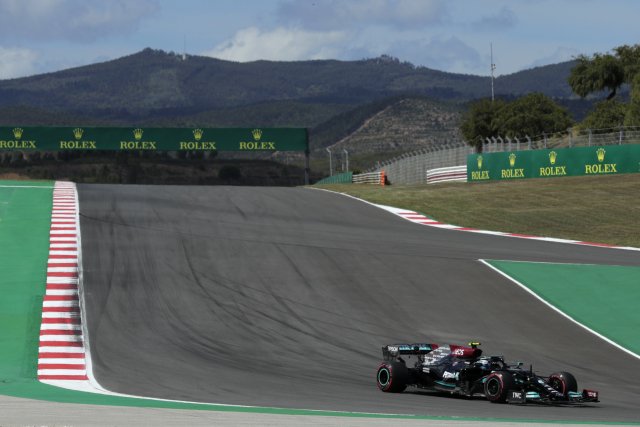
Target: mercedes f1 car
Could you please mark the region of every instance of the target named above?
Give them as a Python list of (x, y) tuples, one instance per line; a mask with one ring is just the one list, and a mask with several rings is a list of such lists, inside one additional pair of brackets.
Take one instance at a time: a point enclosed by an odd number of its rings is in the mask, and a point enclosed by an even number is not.
[[(598, 402), (599, 395), (597, 391), (585, 389), (578, 393), (576, 378), (569, 372), (556, 372), (546, 377), (535, 374), (531, 366), (524, 370), (521, 363), (507, 364), (502, 356), (482, 356), (482, 350), (478, 347), (481, 343), (471, 342), (469, 346), (426, 344), (403, 344), (382, 346), (383, 360), (377, 371), (376, 377), (378, 388), (384, 392), (402, 392), (409, 386), (469, 397), (476, 395), (483, 395), (491, 402), (502, 403), (580, 404)], [(416, 360), (411, 364), (412, 359)]]

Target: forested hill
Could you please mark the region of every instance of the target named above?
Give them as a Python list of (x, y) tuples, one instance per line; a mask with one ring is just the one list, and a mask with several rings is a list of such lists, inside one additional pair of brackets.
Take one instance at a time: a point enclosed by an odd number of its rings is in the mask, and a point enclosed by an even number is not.
[[(260, 61), (240, 63), (199, 56), (183, 56), (147, 48), (138, 53), (110, 61), (31, 77), (0, 81), (0, 126), (102, 126), (309, 127), (312, 168), (319, 177), (328, 167), (325, 148), (349, 149), (352, 167), (365, 168), (378, 161), (403, 153), (460, 138), (458, 126), (467, 101), (490, 96), (491, 84), (489, 77), (448, 73), (412, 65), (387, 56), (357, 61), (322, 60), (291, 62)], [(5, 172), (25, 174), (25, 167), (39, 167), (26, 174), (35, 179), (63, 177), (81, 182), (213, 183), (286, 185), (297, 184), (289, 178), (302, 176), (292, 172), (287, 164), (276, 164), (260, 169), (254, 164), (234, 163), (229, 166), (239, 178), (230, 179), (221, 167), (228, 157), (213, 156), (198, 167), (207, 173), (194, 172), (193, 166), (175, 165), (165, 158), (147, 159), (154, 164), (146, 166), (122, 156), (116, 166), (109, 156), (87, 158), (83, 161), (66, 162), (64, 156), (56, 162), (37, 165), (38, 155), (24, 159), (14, 153), (0, 153)], [(566, 79), (574, 63), (568, 62), (528, 70), (497, 78), (495, 82), (496, 96), (511, 98), (532, 92), (542, 92), (569, 108), (577, 116), (583, 114), (585, 101), (574, 100)]]
[[(355, 61), (322, 60), (291, 62), (260, 61), (241, 63), (191, 55), (184, 60), (178, 55), (157, 50), (146, 49), (138, 53), (111, 61), (30, 77), (0, 81), (0, 108), (21, 106), (55, 112), (73, 113), (88, 118), (128, 122), (151, 116), (175, 117), (199, 114), (205, 111), (230, 109), (228, 114), (234, 114), (234, 109), (266, 104), (258, 109), (292, 109), (290, 103), (330, 106), (331, 111), (337, 113), (358, 105), (397, 95), (426, 96), (434, 99), (463, 101), (491, 95), (489, 77), (447, 73), (413, 65), (385, 56), (379, 58)], [(567, 62), (524, 71), (497, 78), (495, 84), (497, 95), (513, 96), (538, 90), (555, 98), (567, 98), (572, 94), (566, 81), (572, 62)], [(313, 126), (328, 118), (305, 114), (287, 125)], [(237, 125), (223, 114), (217, 114), (222, 125)], [(273, 121), (268, 115), (261, 125), (284, 125)]]

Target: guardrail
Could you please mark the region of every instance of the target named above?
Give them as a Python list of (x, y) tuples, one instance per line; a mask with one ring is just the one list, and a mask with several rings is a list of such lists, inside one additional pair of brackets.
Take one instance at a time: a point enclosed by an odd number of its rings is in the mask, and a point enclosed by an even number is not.
[(383, 171), (366, 173), (361, 174), (353, 175), (353, 183), (360, 184), (378, 184), (383, 186), (386, 184), (386, 180), (385, 171), (381, 170)]
[(462, 166), (458, 166), (439, 168), (428, 170), (426, 174), (426, 180), (427, 184), (440, 183), (440, 182), (467, 181), (467, 166), (463, 164)]

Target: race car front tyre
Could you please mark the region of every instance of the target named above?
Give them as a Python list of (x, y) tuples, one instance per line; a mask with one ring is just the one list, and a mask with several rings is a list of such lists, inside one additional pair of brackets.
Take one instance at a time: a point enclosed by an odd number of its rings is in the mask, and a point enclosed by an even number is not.
[(504, 371), (498, 371), (490, 374), (485, 380), (484, 387), (485, 397), (490, 401), (494, 403), (505, 403), (508, 395), (508, 391), (515, 388), (515, 384), (511, 373)]
[(550, 375), (548, 380), (548, 384), (553, 388), (565, 396), (567, 396), (569, 392), (576, 392), (578, 387), (577, 386), (577, 382), (575, 378), (571, 373), (567, 372), (557, 372)]
[(386, 392), (398, 393), (403, 391), (406, 389), (409, 378), (409, 374), (408, 369), (404, 363), (396, 361), (389, 361), (381, 364), (378, 369), (376, 378), (378, 387), (381, 391)]

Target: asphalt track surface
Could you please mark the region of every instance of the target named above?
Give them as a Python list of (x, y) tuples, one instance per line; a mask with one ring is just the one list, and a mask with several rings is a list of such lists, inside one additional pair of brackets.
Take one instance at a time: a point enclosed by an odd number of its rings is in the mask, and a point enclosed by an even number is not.
[[(528, 293), (476, 260), (485, 259), (628, 265), (640, 265), (640, 256), (636, 252), (535, 241), (446, 230), (416, 225), (360, 201), (331, 193), (301, 188), (278, 188), (79, 185), (85, 297), (90, 344), (96, 379), (108, 390), (135, 395), (202, 402), (346, 411), (521, 419), (595, 421), (640, 421), (640, 361), (595, 337), (531, 297)], [(418, 392), (387, 394), (377, 390), (374, 378), (382, 345), (403, 342), (464, 343), (471, 339), (482, 341), (485, 354), (503, 354), (510, 360), (532, 362), (536, 371), (547, 374), (559, 369), (573, 372), (580, 386), (600, 390), (602, 404), (579, 408), (503, 405)]]

